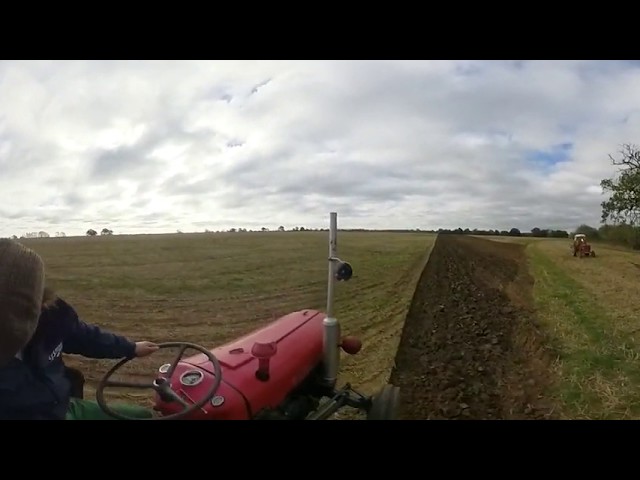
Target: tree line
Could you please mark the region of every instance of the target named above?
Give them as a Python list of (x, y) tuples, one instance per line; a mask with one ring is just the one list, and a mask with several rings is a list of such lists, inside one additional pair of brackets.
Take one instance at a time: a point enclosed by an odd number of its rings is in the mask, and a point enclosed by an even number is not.
[(543, 229), (535, 227), (528, 232), (523, 232), (517, 228), (512, 228), (509, 230), (490, 230), (474, 229), (464, 228), (466, 229), (458, 228), (453, 230), (449, 229), (441, 229), (434, 231), (428, 231), (431, 232), (441, 234), (465, 234), (483, 236), (504, 236), (519, 237), (523, 236), (527, 237), (554, 238), (570, 238), (570, 234), (567, 230)]

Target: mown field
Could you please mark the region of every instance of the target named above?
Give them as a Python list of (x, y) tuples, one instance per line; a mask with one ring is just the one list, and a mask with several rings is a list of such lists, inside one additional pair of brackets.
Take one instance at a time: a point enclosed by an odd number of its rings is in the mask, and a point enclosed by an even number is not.
[[(261, 233), (193, 234), (34, 239), (23, 241), (43, 256), (47, 265), (48, 283), (77, 310), (83, 320), (136, 340), (194, 342), (210, 348), (229, 341), (291, 311), (307, 308), (325, 309), (326, 302), (328, 232), (269, 232)], [(419, 277), (427, 259), (435, 236), (429, 234), (340, 232), (338, 242), (339, 256), (353, 265), (355, 275), (349, 282), (339, 284), (336, 293), (336, 312), (345, 333), (360, 335), (364, 343), (360, 355), (344, 358), (341, 380), (351, 382), (366, 393), (372, 393), (389, 378), (403, 324)], [(137, 380), (153, 378), (158, 366), (170, 359), (175, 352), (161, 351), (146, 359), (137, 359), (123, 368), (123, 374)], [(82, 368), (87, 378), (86, 398), (93, 398), (95, 384), (115, 361), (86, 359), (67, 355), (67, 364)], [(120, 391), (109, 397), (148, 405), (150, 391)]]
[(533, 294), (538, 322), (554, 357), (553, 368), (553, 384), (549, 393), (554, 400), (556, 412), (561, 418), (598, 419), (639, 419), (640, 413), (640, 253), (595, 242), (596, 258), (574, 258), (569, 248), (570, 239), (493, 238), (493, 240), (525, 244), (529, 264), (529, 270), (534, 280)]

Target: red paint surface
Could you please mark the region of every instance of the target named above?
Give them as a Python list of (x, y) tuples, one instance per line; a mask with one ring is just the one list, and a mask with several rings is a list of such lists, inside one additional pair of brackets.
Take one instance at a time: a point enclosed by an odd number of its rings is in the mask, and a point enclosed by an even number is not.
[[(215, 407), (209, 402), (200, 410), (190, 415), (188, 419), (249, 419), (261, 409), (277, 407), (293, 389), (322, 361), (323, 349), (323, 325), (324, 313), (314, 310), (304, 310), (286, 315), (264, 327), (236, 340), (211, 350), (219, 361), (222, 369), (222, 382), (215, 395), (225, 398), (222, 405)], [(184, 398), (196, 402), (204, 397), (215, 380), (213, 365), (203, 353), (182, 360), (178, 365), (171, 379), (172, 389)], [(260, 361), (251, 353), (256, 343), (263, 344), (274, 344), (277, 352), (268, 360), (269, 380), (265, 382), (259, 380), (255, 374)], [(204, 378), (197, 386), (183, 386), (180, 382), (180, 375), (191, 370), (199, 370), (204, 374)], [(156, 397), (156, 409), (165, 414), (177, 413), (183, 409), (180, 405), (173, 403), (165, 403)], [(259, 353), (266, 348), (258, 346), (256, 351)]]

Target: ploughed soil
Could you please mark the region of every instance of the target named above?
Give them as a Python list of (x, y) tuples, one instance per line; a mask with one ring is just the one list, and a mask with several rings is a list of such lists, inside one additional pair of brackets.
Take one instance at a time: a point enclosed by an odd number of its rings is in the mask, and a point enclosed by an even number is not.
[(534, 419), (553, 418), (553, 407), (545, 399), (551, 368), (543, 336), (536, 324), (532, 306), (531, 288), (533, 280), (528, 274), (524, 246), (466, 236), (439, 235), (418, 285), (404, 328), (390, 382), (401, 388), (401, 419)]

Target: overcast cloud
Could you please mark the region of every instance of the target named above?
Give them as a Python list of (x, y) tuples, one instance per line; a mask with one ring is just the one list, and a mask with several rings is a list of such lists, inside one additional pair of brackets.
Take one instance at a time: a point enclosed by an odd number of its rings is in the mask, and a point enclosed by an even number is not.
[(0, 72), (0, 237), (39, 230), (82, 234), (89, 228), (110, 228), (116, 233), (165, 232), (289, 226), (326, 227), (329, 211), (338, 210), (340, 227), (403, 228), (574, 228), (583, 222), (598, 226), (602, 199), (599, 181), (616, 173), (607, 155), (616, 153), (622, 143), (640, 143), (640, 68), (633, 62), (607, 61), (112, 61), (3, 61)]

